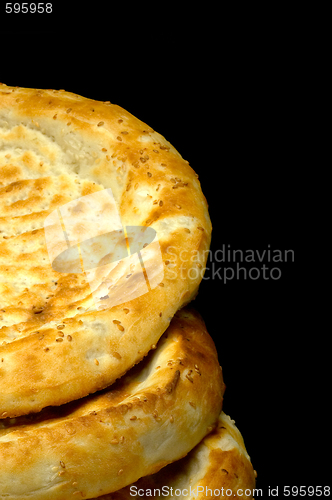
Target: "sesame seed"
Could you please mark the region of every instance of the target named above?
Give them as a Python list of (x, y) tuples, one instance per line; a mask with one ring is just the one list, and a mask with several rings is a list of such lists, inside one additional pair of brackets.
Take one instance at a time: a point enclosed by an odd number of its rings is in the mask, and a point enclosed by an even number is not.
[(72, 337), (73, 336), (69, 335), (68, 334), (67, 339), (70, 343), (72, 341)]
[(45, 352), (49, 351), (49, 348), (47, 346), (44, 350)]
[(58, 338), (57, 337), (56, 342), (62, 342), (63, 340), (63, 338)]
[(137, 418), (138, 417), (134, 415), (130, 417), (130, 420), (136, 420)]
[(94, 363), (97, 365), (99, 365), (99, 361), (96, 359), (94, 359)]
[(122, 141), (122, 137), (118, 136), (117, 135), (117, 140), (120, 141)]
[(99, 127), (103, 125), (105, 124), (103, 123), (105, 122), (101, 121), (96, 125)]
[(174, 418), (172, 414), (170, 417), (170, 422), (173, 423), (174, 422)]
[(113, 320), (113, 323), (116, 324), (121, 324), (121, 321), (117, 320)]
[(147, 172), (148, 177), (152, 177), (152, 174), (149, 172)]
[(189, 404), (195, 409), (196, 409), (196, 404), (190, 401), (189, 400)]
[(151, 345), (151, 350), (155, 350), (156, 349), (156, 345), (154, 344)]
[(103, 147), (102, 150), (103, 152), (107, 152), (107, 149)]
[(162, 312), (161, 313), (160, 311), (159, 316), (162, 317)]
[(193, 377), (192, 379), (191, 375), (187, 374), (186, 377), (192, 384), (193, 382)]
[(121, 475), (124, 471), (123, 469), (120, 469), (117, 474), (117, 475)]
[(54, 121), (55, 120), (57, 119), (57, 115), (56, 113), (53, 117)]
[(6, 417), (8, 415), (8, 411), (7, 413), (6, 411), (2, 413), (1, 417)]
[(158, 286), (163, 287), (164, 287), (164, 282), (163, 284), (162, 282), (158, 284)]
[(120, 331), (124, 331), (124, 327), (122, 325), (118, 324), (117, 325), (117, 326)]
[(66, 112), (66, 113), (70, 113), (72, 110), (72, 108), (68, 108)]
[(76, 432), (76, 430), (69, 424), (65, 424), (65, 428), (66, 432), (70, 435), (74, 435)]
[(60, 464), (62, 468), (65, 468), (65, 465), (63, 461), (61, 460), (60, 459)]
[(117, 351), (113, 351), (112, 354), (115, 358), (120, 360), (122, 357)]
[(160, 199), (159, 204), (160, 207), (163, 206), (163, 201), (161, 200)]
[(119, 444), (119, 440), (116, 438), (115, 438), (111, 440), (111, 444)]

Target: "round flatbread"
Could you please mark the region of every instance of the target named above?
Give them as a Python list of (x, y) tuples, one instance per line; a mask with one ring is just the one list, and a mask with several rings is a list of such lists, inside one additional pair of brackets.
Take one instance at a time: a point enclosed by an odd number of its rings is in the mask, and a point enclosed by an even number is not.
[(161, 339), (156, 350), (152, 350), (147, 357), (110, 388), (82, 399), (58, 407), (48, 408), (36, 415), (5, 419), (0, 422), (0, 493), (5, 498), (19, 500), (30, 498), (37, 500), (62, 500), (70, 498), (92, 498), (121, 489), (146, 475), (155, 473), (168, 464), (183, 457), (208, 434), (216, 423), (221, 410), (224, 390), (224, 384), (215, 346), (205, 327), (203, 320), (193, 311), (183, 309), (177, 313), (170, 326)]
[(167, 328), (175, 312), (194, 297), (201, 281), (210, 243), (211, 227), (206, 201), (195, 173), (181, 156), (161, 135), (120, 107), (107, 102), (97, 102), (65, 91), (13, 88), (0, 83), (0, 419), (39, 411), (46, 406), (63, 404), (107, 387), (145, 356)]
[(242, 435), (231, 418), (221, 411), (216, 428), (199, 443), (186, 457), (163, 468), (156, 474), (142, 478), (134, 484), (124, 488), (117, 492), (101, 496), (97, 500), (128, 500), (134, 498), (176, 498), (182, 500), (194, 500), (231, 498), (241, 500), (252, 500), (256, 484), (256, 472), (253, 468), (250, 458), (246, 450)]

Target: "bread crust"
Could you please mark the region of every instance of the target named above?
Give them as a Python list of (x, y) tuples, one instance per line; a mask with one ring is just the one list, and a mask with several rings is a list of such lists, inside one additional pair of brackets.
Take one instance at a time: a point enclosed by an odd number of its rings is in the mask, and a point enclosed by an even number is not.
[[(188, 303), (196, 294), (203, 275), (211, 237), (211, 225), (206, 201), (196, 175), (189, 165), (164, 137), (117, 105), (95, 101), (64, 91), (15, 88), (0, 84), (0, 294), (0, 418), (13, 417), (39, 411), (48, 405), (60, 405), (87, 395), (108, 386), (144, 357), (166, 329), (176, 311)], [(103, 311), (92, 309), (91, 289), (80, 274), (56, 272), (51, 266), (46, 246), (44, 226), (45, 219), (57, 209), (73, 200), (108, 188), (112, 190), (123, 226), (149, 226), (156, 231), (160, 247), (164, 277), (160, 285), (141, 296)]]
[(135, 367), (110, 388), (67, 405), (44, 409), (40, 414), (2, 420), (0, 424), (0, 497), (9, 500), (22, 500), (30, 497), (36, 500), (66, 500), (70, 498), (91, 498), (118, 490), (144, 476), (156, 472), (169, 463), (184, 456), (209, 433), (218, 420), (225, 388), (215, 346), (200, 317), (194, 310), (184, 309), (177, 313), (158, 345), (141, 364)]
[(216, 428), (209, 434), (184, 458), (167, 466), (156, 474), (142, 478), (133, 485), (126, 487), (119, 491), (99, 497), (98, 500), (128, 500), (136, 496), (144, 499), (161, 497), (166, 498), (175, 496), (180, 500), (190, 500), (195, 499), (202, 500), (208, 498), (214, 499), (227, 498), (252, 500), (256, 483), (256, 472), (253, 467), (245, 446), (242, 435), (232, 419), (221, 411)]

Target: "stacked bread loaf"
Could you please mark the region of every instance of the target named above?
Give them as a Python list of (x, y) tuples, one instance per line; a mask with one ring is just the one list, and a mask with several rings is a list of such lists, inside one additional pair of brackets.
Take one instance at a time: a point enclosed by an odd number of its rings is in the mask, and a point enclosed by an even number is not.
[[(89, 99), (64, 91), (16, 88), (0, 85), (0, 499), (66, 500), (74, 498), (128, 499), (132, 497), (224, 498), (251, 498), (255, 483), (255, 474), (241, 436), (234, 424), (222, 411), (224, 384), (216, 348), (199, 314), (188, 305), (196, 296), (204, 271), (211, 235), (211, 224), (206, 201), (196, 174), (170, 143), (147, 125), (116, 105)], [(190, 258), (180, 258), (185, 249)]]

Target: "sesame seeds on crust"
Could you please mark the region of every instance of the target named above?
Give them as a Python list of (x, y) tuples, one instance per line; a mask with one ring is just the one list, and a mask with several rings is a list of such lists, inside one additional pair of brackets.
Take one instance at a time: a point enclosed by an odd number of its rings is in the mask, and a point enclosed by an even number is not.
[[(184, 309), (177, 314), (156, 348), (139, 364), (122, 377), (110, 388), (68, 405), (46, 408), (38, 414), (19, 417), (15, 419), (5, 418), (0, 426), (0, 460), (3, 465), (0, 472), (0, 485), (4, 494), (10, 491), (10, 478), (13, 470), (27, 491), (38, 492), (39, 484), (44, 484), (44, 474), (51, 463), (57, 468), (55, 472), (58, 482), (63, 480), (61, 494), (73, 495), (77, 491), (83, 491), (88, 495), (97, 486), (106, 489), (119, 489), (143, 476), (152, 472), (160, 460), (174, 461), (184, 455), (207, 434), (217, 419), (221, 408), (224, 385), (215, 347), (200, 316), (192, 310)], [(191, 371), (193, 382), (189, 383), (185, 375)], [(201, 375), (194, 370), (199, 363)], [(20, 468), (18, 464), (24, 462), (26, 467)], [(52, 492), (54, 500), (61, 498)], [(34, 500), (40, 499), (36, 492)], [(193, 430), (188, 434), (188, 426)], [(29, 455), (29, 461), (24, 460)], [(94, 474), (89, 473), (94, 468)]]
[[(50, 405), (62, 405), (108, 386), (140, 360), (156, 345), (177, 310), (195, 296), (203, 275), (205, 256), (210, 244), (211, 226), (206, 202), (195, 174), (189, 165), (164, 137), (120, 107), (109, 102), (99, 102), (61, 90), (27, 89), (0, 84), (0, 140), (5, 147), (0, 152), (0, 292), (2, 299), (0, 314), (0, 359), (4, 359), (0, 387), (0, 408), (12, 417), (41, 410)], [(99, 306), (95, 309), (90, 285), (80, 273), (62, 273), (52, 267), (45, 241), (44, 221), (55, 211), (79, 198), (101, 192), (111, 188), (124, 226), (150, 227), (158, 236), (162, 261), (171, 263), (163, 267), (163, 274), (143, 295), (111, 308), (106, 305), (108, 296), (106, 292)], [(181, 252), (185, 249), (199, 252), (199, 263), (181, 262)], [(123, 269), (123, 282), (137, 275), (129, 269)], [(148, 310), (158, 311), (151, 319), (144, 313)], [(175, 247), (175, 257), (169, 260), (168, 251)], [(149, 247), (142, 249), (143, 257), (149, 254)], [(37, 342), (35, 331), (44, 337)], [(173, 279), (182, 272), (183, 279)], [(100, 348), (95, 350), (96, 339)]]

